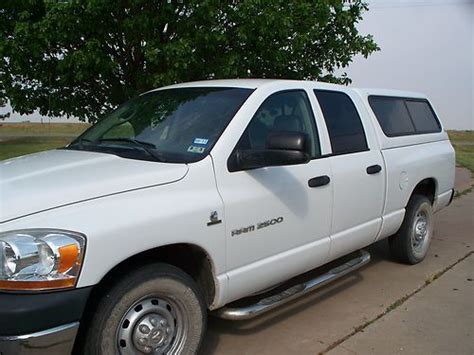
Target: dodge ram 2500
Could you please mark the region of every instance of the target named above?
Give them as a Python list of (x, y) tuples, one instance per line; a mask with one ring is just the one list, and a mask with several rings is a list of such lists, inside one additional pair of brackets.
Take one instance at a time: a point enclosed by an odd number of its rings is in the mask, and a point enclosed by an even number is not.
[[(0, 164), (0, 354), (77, 353), (91, 354), (195, 354), (205, 334), (207, 314), (234, 320), (251, 318), (287, 302), (366, 264), (371, 256), (361, 248), (388, 237), (392, 254), (401, 261), (413, 265), (424, 259), (433, 235), (433, 213), (447, 206), (453, 198), (455, 153), (432, 105), (424, 95), (400, 91), (356, 89), (314, 82), (274, 80), (216, 80), (175, 85), (147, 92), (115, 109), (66, 147), (7, 160)], [(295, 282), (295, 277), (331, 262), (336, 266), (303, 281)]]

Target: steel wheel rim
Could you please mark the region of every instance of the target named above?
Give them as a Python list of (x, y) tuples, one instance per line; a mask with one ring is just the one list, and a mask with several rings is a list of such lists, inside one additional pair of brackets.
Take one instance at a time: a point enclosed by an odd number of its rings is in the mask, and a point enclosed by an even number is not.
[(189, 321), (183, 306), (179, 301), (161, 296), (147, 296), (129, 307), (120, 321), (116, 334), (116, 340), (118, 351), (121, 355), (148, 354), (176, 354), (180, 353), (186, 341), (189, 325)]
[(414, 220), (412, 236), (411, 241), (414, 252), (418, 254), (422, 254), (426, 249), (427, 245), (429, 242), (431, 231), (431, 220), (430, 216), (428, 212), (424, 207), (420, 207), (415, 216)]

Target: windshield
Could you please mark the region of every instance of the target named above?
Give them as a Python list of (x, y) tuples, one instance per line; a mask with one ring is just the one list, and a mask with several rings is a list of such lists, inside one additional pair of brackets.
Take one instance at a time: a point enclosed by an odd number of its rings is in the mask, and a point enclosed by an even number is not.
[(197, 88), (182, 88), (161, 90), (148, 93), (131, 100), (103, 118), (69, 145), (66, 149), (94, 151), (109, 153), (128, 158), (166, 162), (185, 163), (198, 161), (205, 157), (235, 114), (249, 96), (253, 90), (237, 88), (199, 87)]

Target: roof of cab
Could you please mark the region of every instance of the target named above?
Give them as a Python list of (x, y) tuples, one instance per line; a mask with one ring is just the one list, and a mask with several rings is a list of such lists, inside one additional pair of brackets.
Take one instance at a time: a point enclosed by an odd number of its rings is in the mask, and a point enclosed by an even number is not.
[(267, 84), (278, 83), (284, 84), (285, 83), (299, 83), (306, 84), (311, 83), (321, 87), (348, 88), (341, 85), (326, 83), (315, 81), (292, 80), (286, 79), (219, 79), (217, 80), (208, 80), (189, 82), (171, 85), (156, 89), (154, 90), (168, 89), (172, 88), (193, 87), (228, 87), (243, 88), (256, 89)]
[(284, 80), (272, 79), (221, 79), (217, 80), (207, 80), (188, 82), (177, 84), (167, 86), (162, 88), (170, 88), (193, 87), (211, 86), (222, 87), (227, 87), (246, 88), (255, 89), (265, 84), (276, 81), (282, 81)]
[(175, 88), (194, 87), (229, 87), (255, 89), (270, 83), (303, 83), (307, 84), (310, 83), (322, 89), (348, 89), (356, 91), (362, 96), (366, 97), (371, 95), (392, 96), (403, 97), (426, 98), (426, 95), (419, 93), (406, 91), (386, 89), (368, 88), (358, 88), (354, 87), (328, 83), (315, 81), (291, 80), (283, 79), (220, 79), (218, 80), (205, 80), (175, 84), (151, 90), (152, 91)]

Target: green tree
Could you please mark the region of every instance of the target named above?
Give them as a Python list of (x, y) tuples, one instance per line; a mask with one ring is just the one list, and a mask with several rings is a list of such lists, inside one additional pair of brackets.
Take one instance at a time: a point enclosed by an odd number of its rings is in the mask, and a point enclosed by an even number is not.
[(342, 0), (235, 0), (231, 1), (207, 0), (72, 0), (68, 1), (38, 0), (3, 0), (0, 5), (0, 102), (8, 99), (16, 112), (29, 113), (36, 109), (42, 114), (51, 116), (72, 115), (93, 121), (100, 115), (128, 99), (152, 88), (178, 82), (216, 78), (270, 77), (274, 78), (313, 79), (342, 83), (351, 82), (346, 74), (335, 75), (336, 70), (346, 67), (354, 55), (361, 54), (366, 57), (378, 49), (371, 36), (361, 36), (355, 27), (367, 7), (361, 0), (344, 7)]

